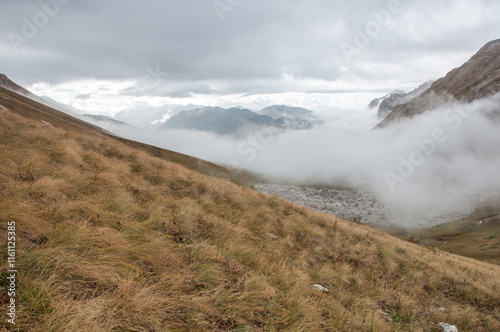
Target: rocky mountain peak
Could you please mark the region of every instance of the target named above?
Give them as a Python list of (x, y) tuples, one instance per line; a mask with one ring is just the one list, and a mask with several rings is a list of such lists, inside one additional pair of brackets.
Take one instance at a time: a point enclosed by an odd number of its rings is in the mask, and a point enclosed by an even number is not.
[(373, 99), (367, 107), (372, 108), (378, 107), (377, 117), (382, 120), (389, 114), (398, 106), (407, 102), (419, 96), (428, 89), (431, 85), (433, 81), (428, 81), (408, 93), (402, 90), (396, 90), (380, 98)]
[(402, 118), (411, 117), (441, 105), (448, 101), (453, 99), (464, 102), (469, 102), (488, 97), (500, 91), (500, 39), (489, 42), (485, 45), (463, 65), (450, 71), (446, 76), (437, 80), (423, 93), (418, 97), (396, 107), (377, 127), (383, 127)]

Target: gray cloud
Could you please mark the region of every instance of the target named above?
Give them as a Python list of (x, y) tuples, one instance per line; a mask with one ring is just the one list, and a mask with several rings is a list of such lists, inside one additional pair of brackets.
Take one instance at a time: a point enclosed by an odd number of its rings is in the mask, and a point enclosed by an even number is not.
[[(14, 52), (8, 37), (10, 32), (22, 36), (23, 18), (33, 22), (34, 15), (43, 10), (39, 2), (8, 1), (2, 4), (1, 42), (3, 50), (0, 54), (4, 72), (22, 83), (47, 82), (55, 83), (90, 78), (119, 80), (130, 79), (139, 80), (146, 75), (146, 66), (159, 67), (168, 74), (168, 78), (162, 78), (161, 83), (170, 87), (147, 90), (151, 94), (187, 95), (191, 92), (208, 93), (247, 93), (255, 82), (264, 83), (268, 92), (279, 91), (286, 77), (299, 81), (311, 79), (315, 80), (357, 82), (367, 85), (416, 83), (441, 76), (449, 67), (449, 59), (455, 59), (457, 66), (487, 41), (498, 38), (500, 2), (491, 0), (475, 1), (469, 0), (436, 2), (428, 0), (415, 1), (400, 0), (401, 14), (391, 16), (391, 22), (370, 40), (369, 45), (353, 55), (351, 63), (347, 64), (339, 46), (343, 43), (352, 44), (356, 29), (364, 30), (367, 23), (374, 20), (373, 14), (388, 9), (388, 1), (359, 0), (349, 2), (315, 1), (243, 1), (225, 14), (221, 21), (211, 1), (85, 1), (72, 0), (67, 4), (60, 4), (57, 13), (25, 44), (20, 45), (18, 54)], [(444, 59), (441, 63), (429, 67), (426, 62)], [(53, 3), (62, 0), (43, 0), (42, 3)], [(451, 20), (450, 14), (464, 14)], [(209, 79), (212, 87), (204, 86)], [(220, 85), (227, 88), (212, 89)], [(299, 84), (292, 89), (301, 89)]]

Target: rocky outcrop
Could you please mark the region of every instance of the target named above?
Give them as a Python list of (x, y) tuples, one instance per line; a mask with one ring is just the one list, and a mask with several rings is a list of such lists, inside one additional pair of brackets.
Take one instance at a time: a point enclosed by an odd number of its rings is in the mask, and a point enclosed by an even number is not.
[(441, 322), (437, 324), (440, 327), (442, 332), (458, 332), (458, 330), (456, 326)]
[(432, 85), (432, 80), (421, 85), (417, 88), (407, 93), (401, 90), (396, 90), (380, 98), (377, 98), (371, 101), (368, 107), (372, 109), (378, 107), (377, 117), (381, 120), (385, 118), (389, 114), (398, 106), (407, 102), (419, 96), (428, 89)]
[[(392, 104), (397, 100), (406, 95), (407, 93), (402, 90), (396, 90), (394, 91), (389, 93), (382, 97), (373, 99), (370, 103), (369, 102), (368, 108), (372, 109), (374, 108), (378, 108), (378, 117), (380, 118), (381, 116), (386, 110)], [(385, 113), (384, 118), (386, 114)]]
[(402, 104), (407, 101), (407, 93), (403, 92), (395, 92), (397, 93), (392, 93), (387, 97), (382, 100), (378, 108), (377, 118), (381, 119), (385, 118), (394, 108), (401, 104)]
[(458, 68), (452, 70), (446, 76), (435, 81), (427, 90), (417, 97), (396, 107), (377, 127), (384, 127), (401, 119), (408, 118), (440, 106), (451, 100), (457, 100), (466, 103), (491, 96), (500, 91), (500, 39), (488, 43), (483, 47), (468, 61)]

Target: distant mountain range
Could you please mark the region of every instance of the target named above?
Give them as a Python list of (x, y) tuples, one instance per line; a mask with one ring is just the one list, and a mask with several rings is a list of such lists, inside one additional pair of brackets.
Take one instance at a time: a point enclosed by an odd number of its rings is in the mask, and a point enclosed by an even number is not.
[(45, 105), (56, 109), (64, 112), (85, 121), (109, 131), (112, 132), (118, 127), (124, 127), (135, 128), (124, 121), (120, 121), (112, 117), (104, 115), (100, 115), (84, 113), (80, 110), (70, 105), (63, 104), (56, 101), (47, 96), (36, 97), (43, 99)]
[(168, 120), (173, 115), (182, 111), (195, 109), (205, 107), (202, 105), (197, 105), (190, 104), (186, 105), (165, 105), (157, 107), (147, 106), (143, 106), (122, 110), (115, 114), (113, 118), (120, 121), (128, 123), (140, 128), (154, 128), (160, 126)]
[(312, 122), (318, 119), (313, 115), (313, 111), (298, 107), (293, 107), (282, 105), (273, 105), (275, 106), (270, 106), (263, 109), (258, 114), (266, 115), (274, 119), (278, 119), (282, 117), (285, 118), (299, 118), (304, 120), (308, 120)]
[(117, 129), (130, 129), (137, 128), (125, 122), (117, 120), (111, 117), (103, 115), (87, 114), (79, 115), (77, 117), (83, 120), (91, 123), (111, 132), (117, 132)]
[(382, 120), (398, 106), (407, 102), (419, 96), (428, 89), (432, 85), (432, 80), (423, 84), (417, 88), (407, 93), (401, 90), (396, 90), (380, 98), (373, 99), (367, 107), (372, 108), (378, 107), (377, 117)]
[(432, 83), (430, 87), (417, 96), (396, 106), (382, 121), (377, 127), (384, 127), (405, 118), (409, 118), (438, 107), (450, 101), (456, 100), (467, 103), (492, 96), (500, 91), (500, 39), (489, 42), (484, 46), (468, 61), (458, 68), (452, 70), (444, 77)]
[(120, 121), (108, 116), (102, 115), (86, 114), (81, 115), (85, 118), (92, 119), (90, 120), (97, 121), (108, 121), (117, 125), (123, 125), (130, 126), (126, 122)]
[(312, 111), (303, 108), (280, 105), (274, 105), (263, 109), (259, 112), (255, 112), (244, 108), (231, 108), (227, 109), (219, 107), (206, 107), (190, 110), (182, 111), (170, 117), (161, 127), (163, 129), (185, 129), (212, 132), (220, 135), (239, 136), (243, 136), (253, 130), (264, 127), (269, 127), (290, 130), (306, 129), (322, 122), (318, 118), (314, 116)]
[(174, 129), (184, 129), (210, 132), (225, 136), (240, 137), (247, 135), (257, 129), (270, 128), (281, 130), (293, 130), (308, 129), (323, 122), (314, 115), (313, 111), (302, 108), (282, 105), (275, 105), (267, 107), (257, 112), (241, 107), (226, 108), (197, 105), (167, 105), (155, 108), (140, 108), (120, 111), (113, 117), (104, 115), (88, 114), (69, 105), (62, 104), (46, 96), (40, 97), (11, 81), (7, 76), (0, 74), (0, 86), (56, 109), (113, 132), (116, 127), (159, 128), (163, 130)]

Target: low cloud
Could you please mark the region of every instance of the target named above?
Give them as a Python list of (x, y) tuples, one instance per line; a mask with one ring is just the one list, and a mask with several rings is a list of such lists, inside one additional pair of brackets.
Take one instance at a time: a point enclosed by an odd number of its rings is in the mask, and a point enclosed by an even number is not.
[(500, 105), (500, 95), (492, 98), (466, 105), (451, 103), (435, 110), (383, 129), (371, 130), (376, 123), (376, 114), (366, 109), (345, 111), (329, 118), (326, 124), (309, 130), (278, 132), (269, 130), (255, 133), (242, 140), (229, 139), (206, 132), (174, 130), (152, 132), (124, 130), (118, 130), (118, 134), (222, 164), (235, 166), (261, 174), (277, 182), (352, 188), (375, 193), (387, 207), (392, 220), (402, 224), (436, 222), (450, 215), (463, 215), (472, 211), (481, 200), (500, 191), (500, 179), (497, 174), (500, 167), (500, 138), (498, 134), (500, 127), (499, 109)]

